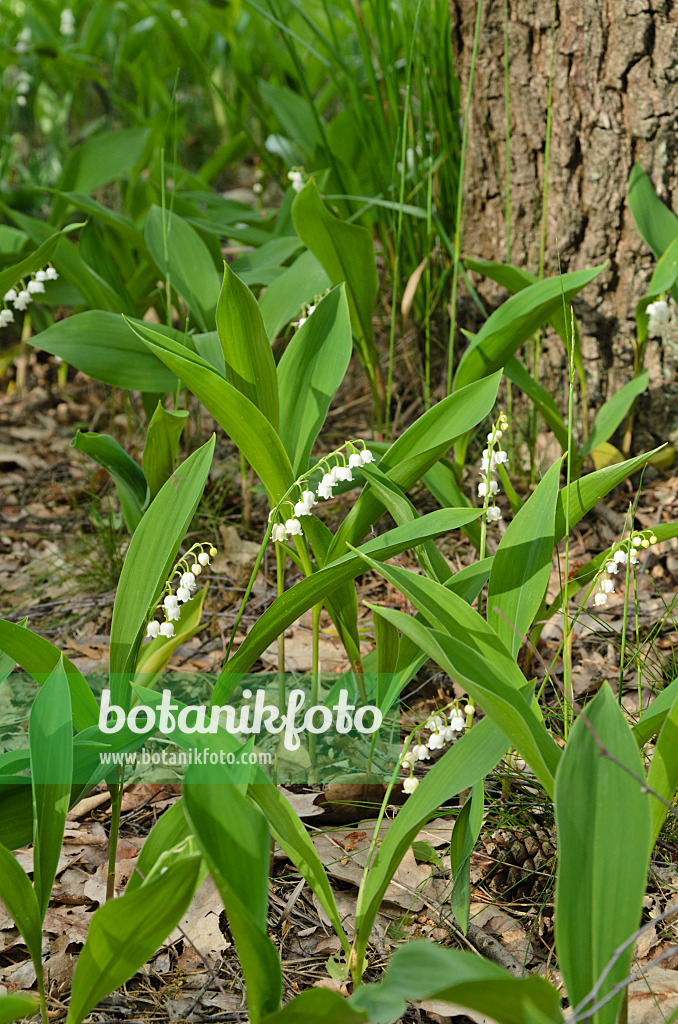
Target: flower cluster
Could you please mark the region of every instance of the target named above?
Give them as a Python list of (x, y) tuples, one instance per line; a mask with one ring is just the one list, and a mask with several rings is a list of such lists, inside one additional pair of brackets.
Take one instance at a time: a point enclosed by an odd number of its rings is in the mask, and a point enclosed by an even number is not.
[[(449, 743), (453, 742), (465, 729), (471, 726), (475, 709), (472, 704), (466, 704), (462, 712), (456, 702), (448, 712), (449, 724), (444, 716), (444, 712), (434, 714), (415, 730), (412, 735), (417, 740), (403, 755), (400, 764), (405, 771), (409, 770), (409, 776), (403, 780), (403, 789), (406, 794), (413, 793), (420, 781), (414, 777), (414, 767), (420, 761), (430, 760), (430, 750), (442, 749)], [(419, 735), (421, 730), (429, 731), (429, 736), (424, 743)]]
[(293, 190), (298, 193), (303, 189), (305, 184), (303, 168), (299, 167), (294, 167), (289, 171), (287, 176), (292, 185)]
[(33, 274), (27, 284), (23, 279), (19, 284), (19, 290), (13, 287), (4, 294), (4, 305), (0, 312), (0, 328), (14, 322), (14, 312), (6, 304), (11, 303), (16, 311), (24, 311), (33, 300), (33, 295), (45, 293), (45, 282), (56, 280), (59, 276), (57, 272), (52, 266), (48, 267)]
[(608, 607), (608, 595), (615, 592), (613, 576), (618, 574), (620, 566), (628, 564), (634, 568), (638, 566), (638, 549), (646, 549), (657, 543), (657, 537), (652, 533), (649, 537), (639, 534), (632, 534), (628, 541), (624, 542), (623, 546), (614, 551), (611, 558), (606, 562), (603, 570), (598, 578), (599, 590), (595, 593), (594, 601), (595, 607)]
[[(293, 514), (286, 519), (274, 522), (271, 531), (272, 542), (284, 542), (288, 536), (302, 535), (301, 518), (312, 514), (313, 507), (318, 504), (318, 497), (326, 500), (333, 497), (333, 489), (340, 482), (350, 482), (353, 478), (352, 471), (374, 461), (374, 454), (363, 445), (360, 449), (351, 440), (331, 455), (320, 461), (320, 467), (324, 469), (324, 474), (317, 488), (317, 494), (303, 485), (310, 473), (301, 478), (275, 509), (269, 514), (269, 521), (282, 515), (282, 508), (288, 505)], [(336, 463), (331, 467), (329, 459), (336, 459)], [(293, 502), (290, 494), (298, 498)]]
[(16, 53), (23, 54), (27, 52), (32, 42), (32, 33), (30, 27), (25, 27), (19, 32), (15, 46)]
[(299, 318), (296, 324), (297, 329), (301, 327), (311, 315), (315, 312), (316, 306), (315, 304), (310, 304), (305, 307), (305, 311)]
[(33, 75), (22, 69), (18, 69), (14, 87), (16, 95), (16, 104), (22, 107), (27, 105), (27, 95), (30, 91), (31, 85), (33, 81)]
[(59, 30), (61, 35), (68, 37), (73, 35), (75, 31), (75, 20), (73, 12), (70, 8), (65, 8), (61, 10), (60, 21), (60, 26)]
[[(175, 631), (173, 622), (179, 619), (181, 605), (192, 599), (193, 593), (197, 587), (196, 577), (200, 575), (203, 569), (217, 553), (217, 549), (212, 545), (197, 543), (177, 563), (170, 578), (165, 585), (163, 602), (156, 610), (164, 613), (165, 621), (160, 622), (153, 618), (147, 623), (146, 638), (155, 638), (161, 635), (167, 638), (172, 637)], [(179, 582), (175, 594), (172, 589), (172, 584), (175, 579)]]
[(504, 431), (508, 429), (508, 421), (506, 415), (502, 412), (498, 422), (487, 436), (488, 447), (483, 451), (481, 463), (481, 480), (478, 486), (478, 496), (484, 499), (484, 507), (486, 511), (486, 519), (488, 523), (493, 523), (502, 519), (502, 513), (494, 501), (499, 489), (498, 481), (494, 478), (498, 465), (504, 465), (508, 463), (508, 456), (506, 452), (494, 446), (502, 439)]
[(671, 312), (671, 310), (667, 302), (663, 300), (658, 300), (649, 304), (646, 308), (646, 312), (648, 316), (648, 332), (650, 336), (663, 336), (669, 327), (673, 326)]

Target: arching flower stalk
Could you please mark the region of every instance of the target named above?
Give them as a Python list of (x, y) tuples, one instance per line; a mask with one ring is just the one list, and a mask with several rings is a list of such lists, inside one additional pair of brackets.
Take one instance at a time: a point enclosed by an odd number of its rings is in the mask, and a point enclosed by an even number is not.
[[(170, 639), (175, 633), (173, 622), (179, 619), (182, 605), (191, 600), (197, 587), (196, 578), (217, 554), (217, 548), (208, 543), (197, 542), (176, 563), (163, 589), (160, 603), (153, 614), (157, 612), (164, 614), (164, 622), (153, 618), (147, 623), (146, 638), (155, 638), (160, 635)], [(176, 590), (172, 589), (176, 584)]]

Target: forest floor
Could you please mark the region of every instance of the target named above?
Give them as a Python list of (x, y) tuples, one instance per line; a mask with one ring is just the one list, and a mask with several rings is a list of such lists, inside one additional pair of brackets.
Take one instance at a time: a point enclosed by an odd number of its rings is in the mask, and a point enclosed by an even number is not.
[[(50, 357), (31, 354), (25, 391), (0, 396), (0, 615), (50, 638), (84, 674), (105, 674), (114, 593), (129, 538), (119, 527), (110, 478), (69, 445), (77, 428), (112, 432), (137, 457), (142, 439), (139, 410), (128, 399), (72, 371), (63, 387), (56, 384), (57, 369)], [(420, 936), (481, 951), (517, 974), (535, 972), (559, 981), (553, 953), (553, 825), (522, 762), (514, 758), (487, 781), (487, 821), (472, 861), (471, 929), (464, 938), (450, 913), (450, 829), (457, 798), (420, 833), (388, 889), (371, 937), (368, 978), (375, 981), (397, 942)], [(218, 893), (209, 879), (200, 888), (187, 915), (163, 947), (123, 990), (108, 997), (95, 1013), (95, 1020), (216, 1021), (246, 1020), (241, 974)], [(217, 429), (217, 450), (206, 494), (186, 540), (211, 540), (220, 550), (212, 566), (203, 629), (175, 654), (169, 668), (181, 673), (217, 672), (264, 531), (264, 500), (255, 494), (248, 520), (244, 522), (237, 451)], [(110, 799), (103, 785), (70, 810), (57, 880), (45, 923), (50, 1019), (64, 1020), (73, 970), (92, 914), (105, 898)], [(270, 889), (270, 933), (281, 954), (287, 997), (314, 984), (347, 990), (339, 942), (312, 892), (279, 848), (275, 848)], [(358, 787), (293, 787), (283, 791), (303, 820), (330, 875), (349, 939), (377, 804)], [(678, 539), (642, 553), (637, 609), (628, 642), (643, 649), (642, 699), (678, 675), (676, 622), (667, 612), (678, 583)], [(573, 680), (577, 702), (595, 692), (602, 679), (618, 682), (623, 602), (619, 594), (603, 614), (583, 613), (573, 647)], [(125, 788), (115, 886), (122, 892), (150, 827), (178, 797), (179, 786), (143, 782)], [(621, 536), (638, 479), (625, 482), (577, 526), (570, 549), (571, 567), (588, 560)], [(329, 448), (350, 436), (370, 436), (369, 403), (358, 368), (351, 368), (324, 429), (322, 442)], [(678, 953), (650, 973), (655, 998), (642, 981), (630, 986), (629, 1022), (636, 1024), (654, 1019), (658, 994), (664, 1016), (678, 1004)], [(665, 909), (678, 889), (678, 828), (670, 817), (655, 854), (645, 910), (650, 918)], [(446, 677), (426, 666), (404, 694), (402, 732), (463, 692)], [(645, 474), (634, 525), (644, 529), (677, 517), (678, 477), (652, 469)], [(0, 905), (0, 992), (32, 988), (35, 975), (26, 949), (8, 914)], [(28, 714), (10, 680), (0, 686), (1, 747), (23, 746)], [(286, 632), (287, 669), (304, 672), (311, 668), (310, 612)], [(241, 636), (275, 597), (274, 559), (265, 559), (240, 627)], [(639, 967), (676, 943), (678, 928), (668, 923), (645, 931), (635, 950)], [(369, 572), (357, 580), (359, 608), (364, 600), (408, 609), (405, 600), (382, 578)], [(531, 666), (541, 679), (559, 649), (563, 631), (556, 616), (545, 627)], [(327, 619), (322, 622), (320, 657), (325, 673), (345, 669), (343, 650)], [(456, 570), (477, 557), (461, 532), (442, 539), (441, 550)], [(412, 1019), (437, 1022), (468, 1015), (446, 1004), (429, 1003), (412, 1010)], [(188, 429), (192, 448), (211, 434), (214, 422), (195, 404)], [(637, 672), (633, 664), (623, 675), (624, 704), (630, 715), (638, 710)], [(402, 393), (403, 424), (421, 413), (415, 396)], [(424, 488), (411, 496), (421, 513), (436, 507)], [(278, 653), (273, 645), (254, 669), (275, 670)], [(361, 634), (367, 651), (374, 642), (367, 616)], [(32, 855), (29, 848), (18, 853), (21, 865), (30, 871)], [(561, 583), (555, 563), (549, 593), (554, 597)], [(338, 518), (345, 510), (339, 497), (327, 514)], [(560, 669), (550, 674), (555, 700)], [(382, 833), (389, 827), (394, 805), (383, 820)], [(478, 481), (468, 476), (469, 494)]]

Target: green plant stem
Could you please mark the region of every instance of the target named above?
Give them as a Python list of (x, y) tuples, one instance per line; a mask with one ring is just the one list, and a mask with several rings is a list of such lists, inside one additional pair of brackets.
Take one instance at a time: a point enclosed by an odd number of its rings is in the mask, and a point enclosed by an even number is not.
[(630, 584), (630, 577), (629, 573), (630, 567), (630, 554), (631, 546), (630, 542), (627, 551), (626, 574), (625, 581), (624, 602), (622, 632), (620, 652), (620, 666), (618, 688), (618, 702), (621, 707), (622, 699), (623, 681), (626, 647), (626, 634), (628, 618), (628, 612)]
[[(281, 710), (284, 707), (286, 686), (285, 685), (285, 633), (284, 631), (277, 637), (278, 675), (278, 688), (279, 706)], [(284, 593), (285, 585), (285, 565), (286, 557), (284, 547), (279, 543), (275, 545), (276, 562), (277, 594), (279, 598)]]
[(640, 636), (639, 625), (638, 602), (638, 583), (637, 572), (634, 567), (634, 606), (635, 620), (636, 642), (636, 656), (637, 674), (638, 696), (638, 714), (642, 715), (642, 668), (640, 654)]
[(450, 330), (449, 337), (446, 394), (451, 394), (454, 357), (454, 341), (456, 326), (456, 313), (457, 291), (461, 244), (463, 201), (465, 170), (465, 162), (473, 82), (478, 46), (482, 9), (482, 0), (478, 0), (471, 61), (463, 127), (460, 160), (460, 165), (456, 207), (453, 270), (451, 302)]
[[(319, 659), (319, 638), (320, 616), (322, 609), (322, 604), (315, 604), (312, 609), (312, 669), (311, 682), (310, 705), (312, 708), (318, 704), (319, 687), (320, 666)], [(316, 756), (316, 736), (313, 732), (309, 734), (309, 755), (311, 764), (315, 764)]]
[(109, 847), (106, 895), (106, 903), (115, 898), (115, 878), (118, 840), (123, 790), (123, 785), (119, 783), (109, 785), (109, 790), (111, 794), (111, 821), (109, 837)]
[[(570, 510), (569, 501), (565, 501), (565, 588), (563, 598), (563, 627), (564, 647), (563, 670), (564, 698), (564, 737), (567, 741), (569, 727), (570, 716), (574, 703), (574, 695), (572, 681), (572, 641), (568, 602)], [(568, 495), (571, 482), (573, 443), (574, 348), (574, 335), (571, 339), (567, 330), (567, 315), (565, 318), (566, 336), (568, 340), (569, 381), (568, 402), (568, 439), (566, 477)]]
[(260, 567), (266, 547), (271, 535), (273, 524), (270, 520), (267, 525), (267, 529), (258, 554), (239, 609), (233, 625), (224, 661), (228, 661), (234, 641), (238, 625), (242, 617), (254, 583)]

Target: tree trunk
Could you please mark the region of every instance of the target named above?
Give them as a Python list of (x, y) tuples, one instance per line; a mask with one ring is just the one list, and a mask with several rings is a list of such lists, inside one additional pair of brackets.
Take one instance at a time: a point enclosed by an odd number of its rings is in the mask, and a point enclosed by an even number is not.
[[(615, 392), (631, 377), (635, 304), (645, 293), (654, 260), (638, 233), (626, 201), (627, 183), (635, 160), (641, 161), (662, 201), (678, 210), (678, 9), (673, 0), (557, 0), (553, 54), (552, 117), (546, 229), (545, 274), (558, 273), (558, 254), (563, 271), (609, 263), (598, 279), (583, 292), (577, 308), (594, 405)], [(506, 152), (504, 58), (505, 0), (484, 0), (472, 98), (468, 145), (463, 250), (466, 256), (511, 262), (538, 271), (547, 124), (548, 88), (552, 50), (553, 4), (547, 0), (507, 0), (508, 15), (511, 241), (507, 254), (504, 204)], [(657, 435), (678, 437), (678, 388), (667, 383), (676, 380), (677, 351), (651, 341), (646, 355), (652, 384), (640, 407), (635, 447), (641, 447)], [(477, 0), (450, 0), (453, 45), (458, 73), (465, 94), (469, 78)], [(563, 382), (564, 347), (549, 345), (545, 370), (557, 384)], [(480, 291), (492, 307), (501, 299), (498, 287), (480, 279)]]

